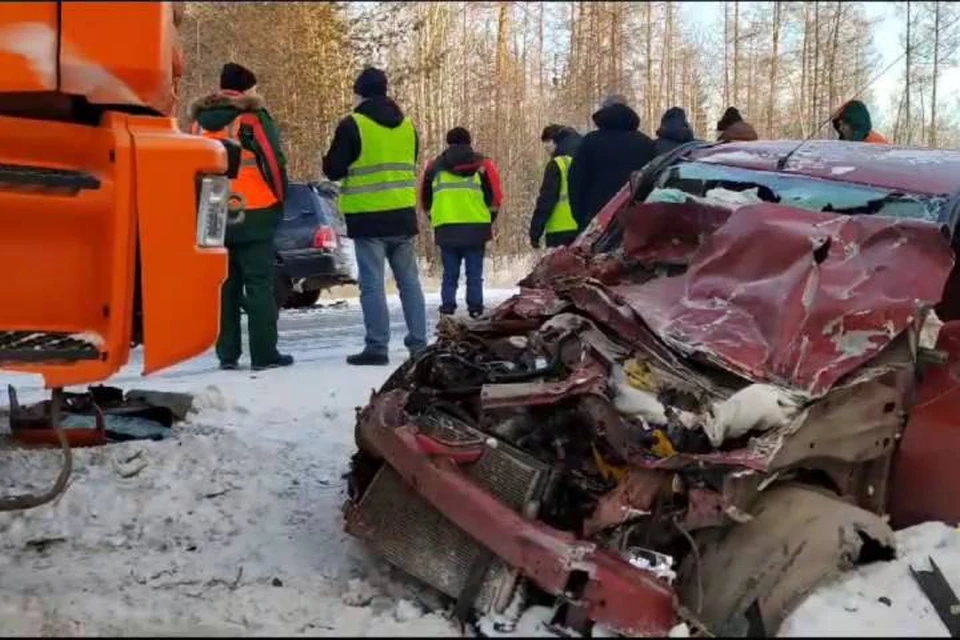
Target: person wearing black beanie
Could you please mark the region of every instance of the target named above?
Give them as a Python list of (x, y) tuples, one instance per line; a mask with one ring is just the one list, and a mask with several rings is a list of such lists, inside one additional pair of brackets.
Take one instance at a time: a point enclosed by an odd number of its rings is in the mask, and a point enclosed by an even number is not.
[(287, 185), (286, 160), (282, 151), (279, 133), (262, 97), (256, 94), (257, 79), (252, 71), (237, 63), (229, 62), (223, 65), (220, 76), (219, 91), (198, 99), (190, 107), (193, 132), (214, 139), (230, 138), (239, 143), (243, 152), (239, 175), (231, 181), (231, 191), (242, 196), (245, 203), (244, 215), (241, 221), (227, 226), (225, 242), (229, 258), (228, 276), (221, 289), (221, 320), (216, 349), (222, 369), (236, 369), (242, 352), (241, 333), (241, 302), (246, 307), (249, 327), (249, 345), (251, 366), (255, 370), (292, 365), (293, 358), (277, 351), (277, 308), (273, 290), (274, 274), (273, 240), (282, 215)]
[(225, 90), (234, 91), (242, 93), (248, 91), (256, 86), (257, 82), (255, 74), (244, 66), (236, 63), (229, 62), (223, 65), (220, 76), (220, 89)]
[(348, 236), (353, 239), (357, 261), (361, 305), (365, 328), (365, 347), (361, 352), (347, 357), (350, 365), (389, 365), (390, 322), (384, 288), (385, 264), (388, 260), (399, 290), (407, 331), (404, 342), (411, 354), (419, 353), (427, 344), (425, 303), (419, 277), (414, 239), (418, 232), (416, 205), (416, 165), (418, 153), (418, 139), (415, 127), (394, 100), (387, 96), (388, 82), (386, 74), (381, 69), (366, 67), (358, 75), (353, 85), (356, 100), (354, 110), (339, 122), (328, 150), (322, 160), (323, 173), (332, 181), (341, 181), (339, 205), (346, 222)]
[(453, 315), (457, 307), (456, 299), (461, 266), (466, 274), (466, 302), (469, 315), (475, 319), (484, 313), (483, 275), (486, 244), (492, 239), (493, 226), (503, 198), (498, 171), (494, 161), (473, 150), (471, 134), (466, 128), (457, 126), (449, 130), (446, 135), (447, 148), (426, 167), (419, 188), (420, 208), (428, 214), (433, 230), (435, 243), (439, 247), (442, 266), (441, 299), (440, 314)]
[(449, 145), (472, 145), (472, 139), (468, 130), (463, 127), (455, 127), (446, 133), (446, 143)]
[(362, 99), (386, 96), (388, 83), (386, 75), (382, 70), (372, 67), (365, 67), (355, 80), (353, 87), (354, 94)]

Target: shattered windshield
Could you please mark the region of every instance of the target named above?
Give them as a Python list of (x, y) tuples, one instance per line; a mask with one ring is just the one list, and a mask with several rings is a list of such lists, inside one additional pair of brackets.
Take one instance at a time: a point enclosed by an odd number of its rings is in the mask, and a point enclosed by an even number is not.
[(773, 202), (806, 210), (850, 214), (872, 214), (901, 219), (913, 219), (931, 222), (944, 222), (946, 197), (911, 194), (870, 186), (717, 165), (713, 163), (682, 162), (665, 170), (657, 180), (657, 186), (646, 201), (683, 201), (687, 195), (709, 199), (723, 198), (725, 204), (745, 205), (755, 202)]

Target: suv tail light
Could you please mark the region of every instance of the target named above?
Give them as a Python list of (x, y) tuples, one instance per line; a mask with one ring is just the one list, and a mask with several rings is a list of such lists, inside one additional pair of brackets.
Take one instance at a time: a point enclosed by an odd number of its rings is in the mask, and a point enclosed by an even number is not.
[(316, 231), (313, 241), (314, 248), (330, 250), (335, 250), (338, 245), (337, 237), (335, 232), (330, 226), (322, 225)]

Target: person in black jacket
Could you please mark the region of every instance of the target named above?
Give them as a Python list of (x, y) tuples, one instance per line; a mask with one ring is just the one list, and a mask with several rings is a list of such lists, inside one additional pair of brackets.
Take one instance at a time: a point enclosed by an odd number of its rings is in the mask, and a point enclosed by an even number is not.
[[(353, 112), (364, 115), (385, 127), (395, 128), (401, 124), (405, 116), (398, 104), (391, 97), (385, 96), (387, 80), (379, 69), (366, 69), (358, 78), (355, 84), (356, 100)], [(415, 206), (407, 208), (365, 214), (361, 216), (346, 216), (349, 237), (373, 237), (414, 236), (419, 234)], [(346, 177), (350, 167), (360, 156), (361, 138), (355, 120), (348, 115), (339, 121), (327, 154), (322, 157), (322, 171), (330, 181), (339, 181)], [(415, 159), (419, 157), (419, 136), (414, 129), (415, 150), (414, 155)]]
[(592, 117), (598, 128), (585, 135), (573, 159), (569, 175), (570, 203), (580, 231), (584, 229), (609, 200), (627, 183), (632, 173), (640, 169), (655, 157), (655, 144), (650, 138), (639, 130), (640, 120), (635, 111), (625, 104), (623, 96), (613, 95), (606, 98)]
[[(365, 346), (362, 352), (346, 357), (349, 365), (385, 365), (389, 363), (390, 319), (384, 286), (385, 266), (389, 264), (395, 279), (408, 332), (404, 341), (412, 356), (427, 346), (425, 303), (419, 277), (415, 240), (418, 230), (416, 210), (416, 161), (419, 149), (416, 129), (394, 100), (387, 96), (388, 81), (385, 72), (368, 66), (357, 77), (354, 83), (355, 105), (353, 111), (339, 122), (329, 149), (321, 162), (323, 171), (330, 180), (342, 180), (338, 205), (344, 214), (348, 235), (353, 241), (357, 263), (361, 306), (365, 328)], [(363, 166), (351, 171), (359, 161)]]
[[(546, 165), (537, 201), (531, 219), (529, 234), (531, 247), (538, 249), (549, 219), (560, 199), (561, 193), (561, 169), (553, 159), (561, 156), (573, 157), (582, 138), (574, 128), (556, 124), (551, 124), (544, 128), (540, 139), (551, 159)], [(545, 242), (547, 247), (566, 246), (576, 239), (579, 231), (575, 230), (546, 233)]]
[(656, 155), (661, 155), (679, 146), (695, 140), (695, 138), (684, 109), (677, 107), (671, 107), (664, 112), (657, 132), (656, 147)]

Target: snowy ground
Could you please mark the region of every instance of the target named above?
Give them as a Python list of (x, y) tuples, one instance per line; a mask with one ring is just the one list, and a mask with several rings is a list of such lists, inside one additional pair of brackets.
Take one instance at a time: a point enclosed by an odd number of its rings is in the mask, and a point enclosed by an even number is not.
[[(295, 367), (254, 374), (248, 370), (220, 372), (211, 353), (146, 380), (139, 377), (139, 353), (111, 385), (196, 393), (198, 412), (170, 439), (159, 443), (135, 442), (75, 451), (75, 474), (70, 487), (55, 503), (22, 513), (0, 515), (0, 635), (457, 635), (431, 593), (395, 575), (342, 532), (340, 509), (346, 494), (341, 475), (353, 450), (354, 411), (389, 374), (392, 368), (346, 368), (342, 358), (362, 344), (362, 323), (355, 301), (301, 312), (283, 312), (280, 349), (298, 358)], [(927, 524), (900, 535), (904, 560), (866, 568), (812, 595), (783, 629), (788, 635), (946, 635), (946, 631), (910, 577), (907, 560), (924, 567), (930, 554), (960, 590), (960, 534), (945, 525)], [(59, 468), (59, 452), (0, 448), (0, 490), (5, 494), (48, 487)], [(24, 402), (40, 399), (43, 393), (34, 377), (1, 376), (0, 384), (15, 383)], [(540, 624), (544, 611), (530, 611), (517, 630), (524, 635), (547, 635)], [(401, 314), (393, 304), (394, 366), (403, 359)], [(507, 297), (509, 290), (488, 293), (495, 300)], [(431, 296), (427, 308), (432, 314), (438, 302)]]

